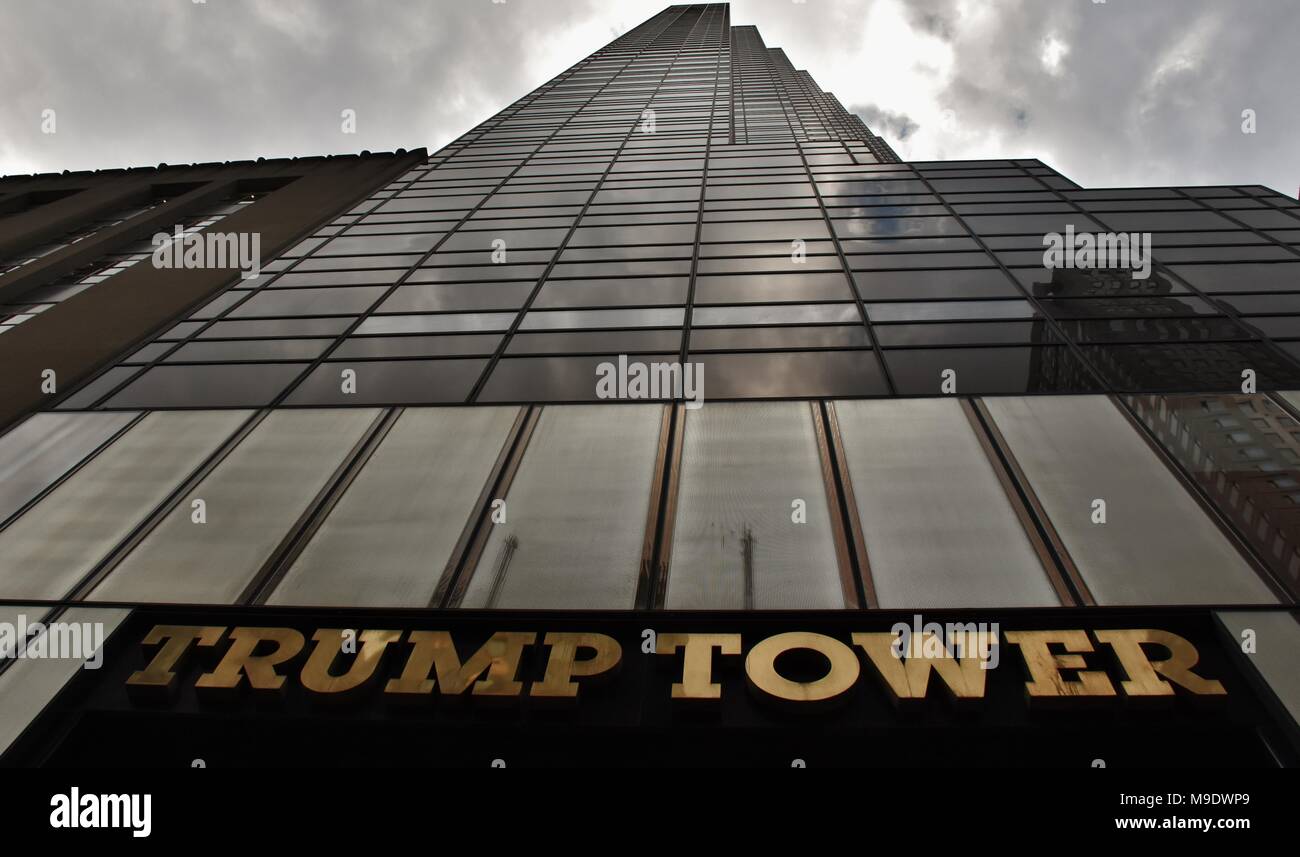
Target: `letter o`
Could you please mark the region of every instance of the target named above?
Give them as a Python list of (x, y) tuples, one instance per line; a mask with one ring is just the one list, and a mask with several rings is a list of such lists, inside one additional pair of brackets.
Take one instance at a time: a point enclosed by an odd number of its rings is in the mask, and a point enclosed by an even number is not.
[[(752, 648), (746, 658), (745, 667), (750, 686), (775, 699), (793, 702), (825, 702), (839, 697), (853, 686), (860, 674), (860, 664), (854, 651), (846, 644), (826, 635), (808, 632), (789, 632), (768, 637)], [(775, 669), (775, 661), (781, 654), (796, 649), (806, 649), (820, 653), (830, 661), (830, 670), (821, 678), (808, 682), (798, 682), (785, 678)]]

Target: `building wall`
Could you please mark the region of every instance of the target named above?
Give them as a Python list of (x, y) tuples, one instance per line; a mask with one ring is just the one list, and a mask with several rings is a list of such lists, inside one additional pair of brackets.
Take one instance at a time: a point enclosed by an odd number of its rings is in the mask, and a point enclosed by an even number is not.
[[(1083, 189), (1036, 159), (907, 163), (751, 27), (731, 27), (726, 4), (668, 8), (435, 153), (147, 172), (46, 202), (62, 180), (0, 185), (0, 202), (31, 209), (1, 241), (0, 299), (21, 322), (0, 326), (0, 425), (0, 599), (50, 617), (112, 605), (579, 610), (947, 610), (1182, 608), (1270, 616), (1273, 639), (1285, 640), (1299, 588), (1293, 535), (1300, 457), (1295, 441), (1300, 363), (1300, 203), (1259, 186)], [(168, 271), (122, 261), (163, 223), (203, 222), (250, 188), (266, 194), (212, 226), (264, 235), (262, 273), (249, 279), (214, 270)], [(1044, 268), (1044, 235), (1069, 230), (1152, 233), (1151, 278)], [(701, 387), (609, 397), (600, 373), (637, 363), (701, 372)], [(62, 301), (48, 299), (87, 277), (96, 281)], [(57, 369), (58, 390), (41, 391), (43, 369)]]

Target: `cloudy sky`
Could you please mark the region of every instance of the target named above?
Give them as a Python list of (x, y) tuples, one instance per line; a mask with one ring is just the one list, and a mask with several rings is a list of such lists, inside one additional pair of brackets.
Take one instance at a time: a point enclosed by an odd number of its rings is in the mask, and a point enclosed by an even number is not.
[[(0, 174), (439, 146), (669, 4), (659, 0), (0, 0)], [(744, 0), (732, 4), (732, 24), (751, 24), (891, 143), (904, 159), (1038, 157), (1085, 185), (1264, 183), (1294, 196), (1300, 183), (1300, 4), (1292, 0)], [(342, 133), (341, 111), (356, 111), (356, 133)], [(1254, 111), (1255, 133), (1242, 132), (1245, 110)]]

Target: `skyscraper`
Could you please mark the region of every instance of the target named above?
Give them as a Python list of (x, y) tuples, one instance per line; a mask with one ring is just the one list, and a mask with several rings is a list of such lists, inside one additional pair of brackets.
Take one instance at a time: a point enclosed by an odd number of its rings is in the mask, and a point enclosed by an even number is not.
[[(1188, 764), (1178, 740), (1196, 740), (1204, 763), (1295, 764), (1300, 543), (1293, 534), (1300, 484), (1300, 203), (1263, 186), (1084, 189), (1035, 159), (903, 163), (890, 146), (722, 4), (669, 7), (438, 151), (275, 165), (198, 165), (133, 175), (16, 177), (0, 182), (1, 229), (0, 348), (8, 423), (0, 440), (0, 610), (6, 622), (97, 623), (108, 634), (102, 670), (77, 672), (80, 657), (8, 659), (0, 676), (6, 762), (302, 761), (347, 729), (337, 760), (544, 763), (561, 760), (544, 738), (565, 735), (567, 758), (594, 762), (759, 763)], [(899, 624), (940, 650), (890, 648)], [(447, 738), (413, 751), (410, 738), (431, 720)], [(254, 238), (265, 252), (254, 267), (231, 264)], [(1103, 242), (1125, 254), (1123, 264), (1097, 264)], [(1044, 255), (1053, 238), (1066, 242), (1059, 262)]]

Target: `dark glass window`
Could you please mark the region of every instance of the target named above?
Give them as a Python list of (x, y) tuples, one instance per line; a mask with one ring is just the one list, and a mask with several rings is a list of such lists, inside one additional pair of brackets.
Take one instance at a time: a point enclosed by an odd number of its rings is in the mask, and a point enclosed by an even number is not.
[(890, 349), (882, 352), (899, 394), (935, 396), (943, 394), (944, 371), (951, 370), (955, 373), (955, 392), (960, 395), (1054, 392), (1059, 393), (1096, 391), (1097, 384), (1068, 349), (1063, 346), (940, 348), (930, 349)]
[(257, 293), (229, 313), (228, 318), (328, 315), (353, 315), (364, 312), (380, 299), (386, 290), (384, 286), (367, 287), (267, 290)]
[[(328, 362), (319, 366), (311, 372), (286, 400), (287, 405), (425, 404), (465, 401), (487, 361), (483, 359), (445, 359), (429, 360), (407, 359), (401, 360)], [(344, 392), (344, 373), (347, 369), (356, 374), (347, 379), (355, 381), (355, 392)]]
[(700, 361), (704, 367), (704, 398), (770, 398), (824, 396), (870, 396), (887, 394), (888, 389), (874, 352), (860, 351), (771, 352), (746, 354), (692, 353), (691, 359)]
[(269, 405), (309, 364), (303, 363), (160, 365), (148, 370), (107, 402), (108, 407), (194, 408), (213, 407), (257, 407)]

